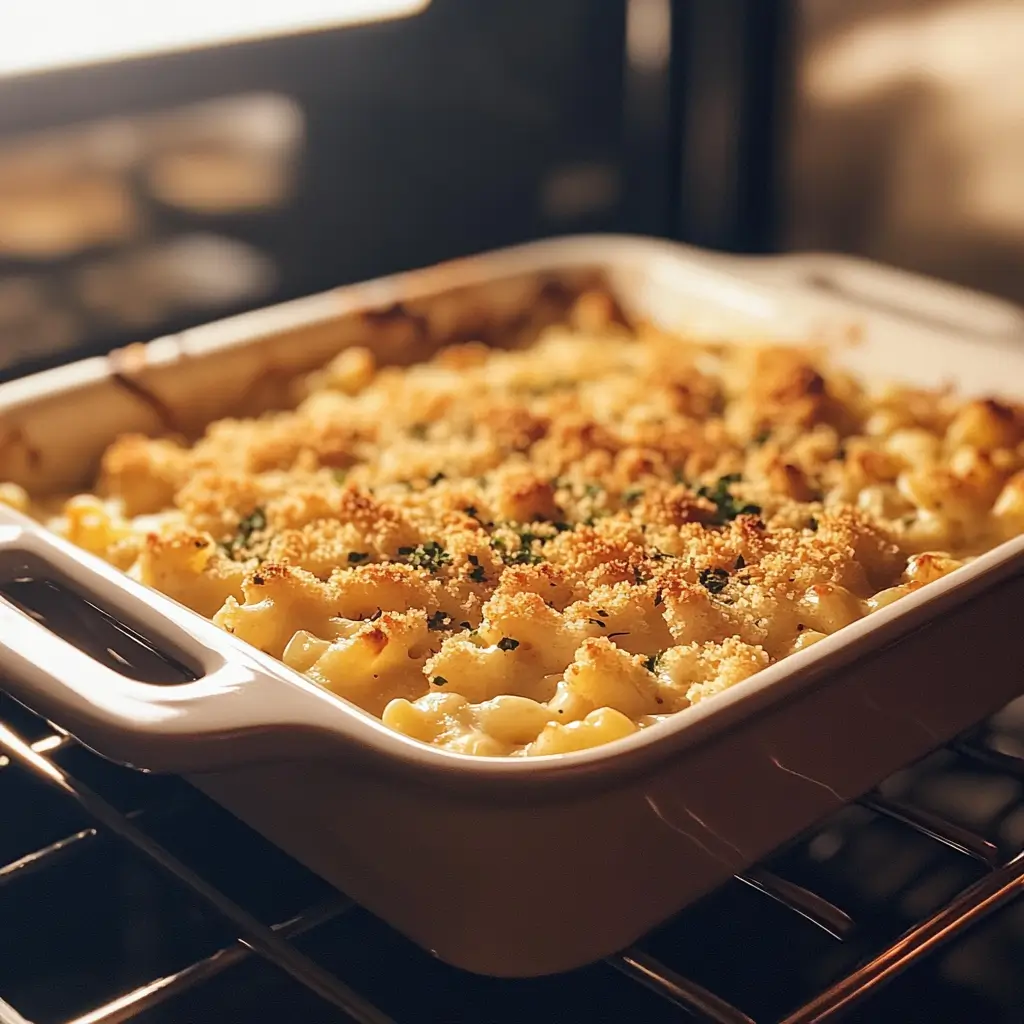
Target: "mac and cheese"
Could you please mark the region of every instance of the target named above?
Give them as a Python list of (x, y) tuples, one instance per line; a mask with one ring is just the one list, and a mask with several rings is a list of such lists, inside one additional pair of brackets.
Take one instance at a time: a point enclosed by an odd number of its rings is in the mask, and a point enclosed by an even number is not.
[[(214, 422), (196, 443), (126, 435), (107, 449), (95, 494), (71, 498), (51, 525), (68, 538), (204, 615), (411, 737), (456, 751), (488, 755), (557, 754), (612, 741), (697, 704), (953, 570), (984, 549), (1024, 531), (1024, 407), (902, 387), (873, 389), (832, 368), (814, 351), (759, 345), (709, 345), (617, 323), (606, 296), (581, 296), (569, 323), (547, 330), (531, 347), (509, 351), (462, 343), (410, 368), (379, 367), (367, 349), (349, 349), (303, 383), (294, 411)], [(0, 484), (0, 501), (29, 507), (20, 488)]]

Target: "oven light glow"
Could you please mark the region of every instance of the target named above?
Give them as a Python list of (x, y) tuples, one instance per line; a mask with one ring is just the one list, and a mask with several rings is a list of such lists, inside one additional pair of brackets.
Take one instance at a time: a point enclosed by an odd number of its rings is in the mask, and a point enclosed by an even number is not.
[(169, 3), (127, 3), (123, 0), (35, 0), (0, 2), (0, 74), (16, 74), (108, 61), (154, 53), (185, 50), (212, 44), (242, 41), (416, 15), (426, 8), (430, 0), (175, 0)]

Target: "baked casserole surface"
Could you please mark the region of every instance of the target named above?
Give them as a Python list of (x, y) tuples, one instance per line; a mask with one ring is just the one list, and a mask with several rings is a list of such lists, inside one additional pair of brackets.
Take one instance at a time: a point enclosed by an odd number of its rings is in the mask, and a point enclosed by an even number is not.
[(321, 370), (299, 381), (293, 410), (212, 423), (198, 440), (121, 436), (106, 450), (94, 493), (36, 505), (20, 487), (0, 484), (0, 500), (35, 515), (63, 535), (418, 740), (468, 754), (553, 755), (606, 743), (679, 713), (954, 570), (979, 553), (1024, 531), (1024, 406), (896, 386), (870, 386), (831, 366), (819, 350), (758, 344), (714, 344), (623, 324), (607, 294), (582, 294), (566, 323), (547, 328), (529, 347), (507, 350), (464, 342), (408, 367), (378, 366), (369, 348), (347, 348)]

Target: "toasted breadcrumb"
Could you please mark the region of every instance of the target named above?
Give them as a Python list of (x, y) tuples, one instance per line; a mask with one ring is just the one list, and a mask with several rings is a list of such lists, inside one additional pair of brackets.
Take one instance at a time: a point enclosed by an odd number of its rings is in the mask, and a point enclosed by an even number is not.
[[(95, 495), (72, 498), (53, 527), (416, 739), (463, 753), (498, 755), (556, 754), (618, 739), (705, 700), (959, 566), (996, 542), (1024, 532), (1024, 407), (991, 400), (958, 401), (948, 392), (892, 387), (875, 390), (830, 366), (820, 351), (767, 345), (707, 344), (619, 323), (607, 295), (582, 295), (567, 324), (547, 329), (531, 346), (506, 352), (474, 342), (451, 346), (423, 364), (382, 367), (369, 349), (349, 348), (296, 388), (304, 399), (291, 411), (213, 423), (195, 443), (130, 435), (114, 441), (104, 456)], [(28, 508), (23, 491), (3, 484), (0, 501)]]

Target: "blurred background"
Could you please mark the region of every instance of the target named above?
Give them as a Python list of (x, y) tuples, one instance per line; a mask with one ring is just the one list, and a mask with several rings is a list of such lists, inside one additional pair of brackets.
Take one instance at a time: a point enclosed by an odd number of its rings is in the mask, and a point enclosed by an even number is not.
[(826, 248), (858, 253), (1024, 301), (1024, 3), (1006, 0), (802, 0), (800, 10), (792, 124), (784, 154), (789, 184), (781, 246), (800, 248)]
[(1024, 46), (1024, 6), (1017, 0), (525, 0), (290, 0), (183, 0), (153, 9), (110, 1), (38, 0), (0, 7), (0, 373), (10, 375), (318, 289), (557, 232), (638, 231), (746, 253), (811, 248), (856, 253), (1024, 300), (1024, 75), (1016, 69)]

